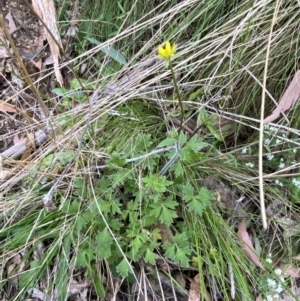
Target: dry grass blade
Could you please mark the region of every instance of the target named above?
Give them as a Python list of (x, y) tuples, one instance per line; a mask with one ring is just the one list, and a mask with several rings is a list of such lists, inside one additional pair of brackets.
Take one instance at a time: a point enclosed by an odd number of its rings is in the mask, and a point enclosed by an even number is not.
[(261, 101), (260, 123), (259, 142), (259, 164), (258, 168), (259, 174), (259, 188), (260, 202), (260, 206), (262, 221), (263, 228), (266, 230), (268, 226), (267, 222), (265, 206), (264, 184), (263, 179), (263, 122), (265, 106), (266, 92), (267, 75), (269, 70), (269, 59), (271, 51), (271, 45), (274, 28), (278, 16), (279, 8), (280, 7), (278, 2), (276, 2), (272, 17), (270, 30), (268, 38), (268, 41), (266, 49), (266, 58), (264, 66), (263, 77), (263, 85)]

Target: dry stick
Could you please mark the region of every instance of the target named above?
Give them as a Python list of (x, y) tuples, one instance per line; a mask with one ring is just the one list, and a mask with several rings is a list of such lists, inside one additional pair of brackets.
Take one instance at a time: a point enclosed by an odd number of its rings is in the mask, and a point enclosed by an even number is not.
[(279, 1), (276, 1), (276, 5), (273, 16), (269, 36), (266, 54), (266, 61), (264, 70), (263, 83), (262, 97), (261, 106), (260, 127), (259, 142), (259, 182), (260, 198), (260, 202), (262, 221), (263, 227), (266, 231), (268, 225), (267, 224), (264, 195), (263, 169), (263, 140), (264, 122), (263, 124), (264, 116), (265, 103), (266, 93), (266, 86), (268, 66), (268, 60), (270, 52), (271, 43), (273, 30), (275, 23), (279, 7), (278, 2)]
[(43, 100), (39, 94), (29, 74), (28, 73), (26, 68), (20, 55), (18, 50), (15, 45), (13, 40), (8, 30), (2, 14), (0, 14), (0, 24), (5, 34), (9, 41), (17, 60), (18, 64), (21, 68), (24, 74), (25, 78), (26, 81), (29, 85), (36, 98), (44, 113), (46, 117), (49, 117), (50, 113), (48, 109)]

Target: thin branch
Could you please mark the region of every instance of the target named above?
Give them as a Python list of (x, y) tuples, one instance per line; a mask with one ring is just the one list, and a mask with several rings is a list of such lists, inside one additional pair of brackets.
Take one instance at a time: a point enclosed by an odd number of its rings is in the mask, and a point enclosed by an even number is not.
[(26, 68), (20, 55), (18, 50), (15, 45), (13, 40), (8, 30), (2, 14), (0, 14), (0, 24), (6, 36), (9, 41), (17, 60), (18, 65), (20, 66), (24, 74), (26, 82), (27, 82), (35, 96), (44, 113), (47, 118), (50, 114), (49, 110), (45, 104), (34, 84), (29, 74), (28, 73)]

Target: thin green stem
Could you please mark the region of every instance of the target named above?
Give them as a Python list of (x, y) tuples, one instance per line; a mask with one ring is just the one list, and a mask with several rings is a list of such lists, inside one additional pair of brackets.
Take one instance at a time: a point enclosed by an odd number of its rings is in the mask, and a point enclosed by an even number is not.
[(172, 77), (174, 85), (177, 98), (179, 103), (180, 109), (180, 124), (179, 128), (178, 137), (179, 137), (181, 132), (182, 132), (183, 119), (184, 115), (184, 111), (182, 102), (179, 91), (174, 71), (171, 60), (169, 58), (169, 65), (171, 72)]

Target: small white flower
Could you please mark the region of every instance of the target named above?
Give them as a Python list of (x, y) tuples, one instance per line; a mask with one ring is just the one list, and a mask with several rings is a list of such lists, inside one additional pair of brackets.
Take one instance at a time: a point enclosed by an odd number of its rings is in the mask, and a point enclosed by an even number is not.
[(270, 131), (276, 132), (277, 130), (277, 128), (273, 126), (271, 126), (270, 129)]
[(245, 164), (247, 167), (253, 168), (254, 166), (255, 165), (251, 162), (249, 162)]
[(273, 297), (271, 295), (267, 295), (266, 298), (267, 301), (273, 301)]
[(264, 127), (265, 130), (269, 129), (270, 126), (267, 124), (265, 124)]
[(267, 158), (270, 162), (274, 157), (274, 155), (270, 153), (268, 155), (267, 153)]
[(280, 296), (278, 295), (280, 294), (274, 294), (273, 297), (275, 300), (278, 300)]
[(270, 143), (270, 139), (265, 139), (264, 143), (265, 145), (269, 145)]
[(280, 144), (281, 143), (281, 139), (276, 139), (275, 145), (276, 144)]
[(271, 264), (272, 262), (272, 261), (271, 257), (267, 257), (266, 260), (267, 263)]
[(268, 280), (267, 278), (267, 283), (270, 288), (276, 288), (277, 286), (277, 284), (275, 280), (269, 278)]
[(297, 151), (297, 149), (293, 149), (293, 153), (296, 153)]
[(282, 274), (282, 270), (279, 268), (277, 268), (274, 270), (275, 274), (280, 276)]
[(280, 161), (283, 162), (284, 160), (284, 158), (281, 158)]
[(278, 167), (279, 168), (281, 169), (285, 167), (285, 164), (282, 162), (281, 162)]
[(293, 184), (299, 188), (300, 188), (300, 181), (294, 178), (293, 177), (292, 182)]
[(284, 277), (282, 276), (279, 278), (281, 282), (284, 282)]
[(247, 152), (247, 148), (243, 148), (241, 152), (242, 154), (246, 154)]
[(283, 186), (283, 183), (281, 182), (277, 179), (276, 178), (275, 183), (276, 185)]
[(275, 290), (275, 292), (279, 294), (283, 291), (283, 288), (280, 284)]

